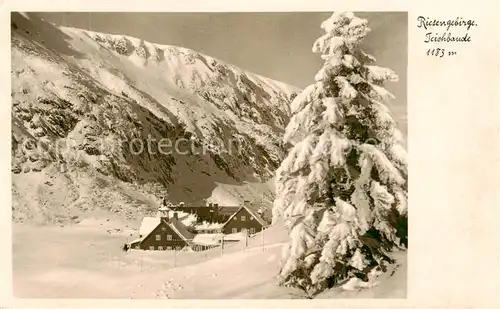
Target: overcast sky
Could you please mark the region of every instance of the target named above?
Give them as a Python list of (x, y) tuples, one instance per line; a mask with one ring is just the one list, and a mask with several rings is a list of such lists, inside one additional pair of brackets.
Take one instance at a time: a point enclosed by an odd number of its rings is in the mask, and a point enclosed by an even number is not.
[[(43, 18), (59, 24), (101, 32), (127, 35), (140, 38), (153, 43), (181, 46), (215, 57), (261, 75), (291, 84), (302, 88), (312, 83), (314, 76), (323, 63), (317, 54), (313, 54), (311, 50), (313, 42), (323, 34), (320, 25), (331, 13), (300, 12), (280, 13), (138, 13), (99, 13), (91, 13), (91, 20), (88, 13), (41, 13)], [(367, 19), (372, 30), (365, 40), (365, 50), (376, 57), (378, 65), (391, 68), (401, 77), (399, 82), (387, 85), (388, 89), (397, 96), (391, 107), (406, 130), (407, 12), (360, 12), (355, 15)]]

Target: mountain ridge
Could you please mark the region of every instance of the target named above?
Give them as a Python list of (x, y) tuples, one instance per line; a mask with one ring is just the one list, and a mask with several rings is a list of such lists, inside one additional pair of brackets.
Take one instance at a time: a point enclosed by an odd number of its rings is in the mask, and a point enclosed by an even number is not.
[[(290, 115), (289, 103), (292, 96), (298, 92), (297, 88), (241, 69), (215, 58), (181, 47), (154, 44), (135, 38), (119, 35), (111, 35), (73, 28), (63, 27), (47, 22), (32, 14), (12, 13), (12, 147), (13, 197), (16, 201), (14, 217), (30, 221), (32, 209), (41, 208), (40, 219), (46, 216), (51, 217), (58, 207), (68, 207), (68, 201), (53, 203), (50, 197), (44, 198), (46, 205), (25, 200), (21, 189), (32, 173), (42, 173), (49, 177), (68, 177), (77, 182), (83, 179), (92, 179), (101, 185), (104, 180), (107, 184), (102, 189), (119, 186), (118, 181), (147, 189), (157, 199), (166, 194), (173, 202), (184, 201), (198, 204), (211, 196), (219, 184), (238, 185), (258, 184), (269, 180), (286, 152), (281, 137)], [(165, 140), (182, 142), (189, 147), (166, 154), (158, 154), (159, 146)], [(137, 151), (137, 145), (152, 145), (153, 151)], [(83, 210), (67, 210), (70, 217)], [(115, 202), (118, 213), (121, 200)], [(95, 195), (92, 203), (99, 204)], [(98, 192), (86, 192), (90, 196)]]

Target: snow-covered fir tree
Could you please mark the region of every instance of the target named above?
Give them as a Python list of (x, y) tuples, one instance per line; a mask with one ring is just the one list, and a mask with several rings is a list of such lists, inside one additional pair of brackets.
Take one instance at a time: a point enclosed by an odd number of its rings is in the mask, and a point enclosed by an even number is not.
[(384, 268), (385, 261), (391, 262), (386, 253), (395, 248), (404, 249), (407, 245), (407, 163), (404, 139), (385, 102), (393, 96), (382, 87), (385, 81), (397, 81), (397, 75), (391, 70), (374, 65), (375, 59), (361, 50), (360, 43), (369, 31), (366, 20), (357, 17), (352, 13), (336, 13), (322, 23), (321, 27), (326, 33), (313, 44), (313, 52), (321, 54), (324, 64), (315, 77), (315, 83), (309, 86), (291, 102), (292, 117), (286, 129), (284, 141), (293, 145), (288, 155), (276, 172), (276, 197), (273, 209), (273, 223), (283, 219), (290, 230), (290, 243), (285, 249), (279, 277), (280, 284), (298, 287), (314, 294), (349, 278), (369, 279), (374, 272)]

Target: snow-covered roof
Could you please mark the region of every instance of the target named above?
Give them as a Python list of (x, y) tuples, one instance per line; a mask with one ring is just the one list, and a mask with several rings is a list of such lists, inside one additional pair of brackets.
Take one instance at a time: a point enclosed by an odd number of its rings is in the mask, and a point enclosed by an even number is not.
[(225, 241), (239, 241), (245, 239), (246, 235), (246, 234), (242, 232), (238, 232), (240, 233), (226, 234), (223, 237), (224, 242)]
[(196, 226), (195, 229), (198, 230), (218, 230), (222, 228), (224, 224), (222, 223), (212, 223), (204, 222), (201, 224)]
[(139, 228), (139, 233), (141, 237), (145, 237), (151, 233), (160, 223), (162, 218), (158, 217), (144, 217), (141, 223), (140, 230)]
[(139, 238), (134, 240), (133, 240), (127, 243), (128, 245), (132, 245), (141, 241), (141, 239)]
[(168, 224), (178, 235), (186, 241), (189, 241), (193, 239), (195, 235), (188, 231), (185, 225), (175, 219), (172, 219)]
[(240, 206), (219, 206), (219, 208), (218, 213), (221, 215), (232, 215), (237, 212), (240, 208)]
[(268, 224), (260, 215), (251, 209), (247, 207), (243, 206), (255, 219), (256, 220), (264, 227), (266, 227)]
[(195, 236), (192, 242), (195, 244), (202, 245), (215, 245), (220, 244), (221, 239), (222, 240), (227, 241), (239, 241), (245, 239), (245, 233), (240, 232), (238, 233), (228, 234), (224, 234), (220, 233), (212, 234), (203, 233), (195, 235)]
[[(139, 232), (141, 239), (145, 239), (161, 222), (161, 217), (144, 217), (140, 227)], [(188, 231), (186, 227), (183, 223), (176, 219), (170, 218), (169, 222), (166, 222), (169, 227), (177, 234), (182, 238), (187, 241), (193, 239), (194, 235)]]
[(197, 218), (196, 214), (191, 214), (186, 212), (178, 211), (172, 211), (169, 215), (170, 218), (173, 218), (175, 212), (176, 214), (177, 212), (178, 220), (180, 221), (186, 226), (190, 226), (195, 224), (197, 222)]
[(268, 223), (264, 221), (261, 217), (248, 207), (244, 206), (241, 206), (235, 213), (230, 216), (228, 220), (224, 223), (224, 226), (228, 224), (234, 217), (235, 216), (243, 209), (247, 210), (248, 213), (260, 224), (264, 227), (265, 227), (269, 224)]
[(221, 236), (221, 234), (209, 234), (201, 233), (203, 234), (198, 234), (194, 237), (193, 242), (194, 244), (201, 245), (216, 245), (220, 244)]

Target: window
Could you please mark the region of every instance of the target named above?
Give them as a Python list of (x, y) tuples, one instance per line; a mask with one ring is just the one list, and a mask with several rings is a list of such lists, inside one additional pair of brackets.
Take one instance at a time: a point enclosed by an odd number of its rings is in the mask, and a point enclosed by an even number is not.
[(245, 216), (241, 216), (241, 221), (245, 221), (246, 219), (246, 217)]
[(161, 239), (161, 235), (159, 234), (157, 235), (156, 236), (156, 241), (160, 241)]
[(233, 220), (237, 220), (237, 216), (234, 216)]
[(167, 230), (166, 227), (162, 227), (161, 230), (164, 232)]
[(255, 233), (255, 228), (250, 228), (250, 233), (253, 234)]
[(252, 216), (250, 216), (250, 220), (254, 220), (254, 217)]
[(172, 235), (167, 235), (167, 240), (170, 241), (172, 240)]
[(176, 250), (181, 250), (181, 247), (180, 246), (176, 246)]
[(167, 250), (172, 250), (172, 247), (171, 246), (167, 246)]
[(163, 246), (158, 246), (158, 250), (163, 250)]
[(244, 233), (248, 232), (247, 231), (247, 229), (245, 228), (241, 228), (241, 232)]
[(155, 247), (153, 246), (149, 246), (149, 250), (155, 250)]
[(232, 233), (237, 233), (237, 228), (232, 228)]

